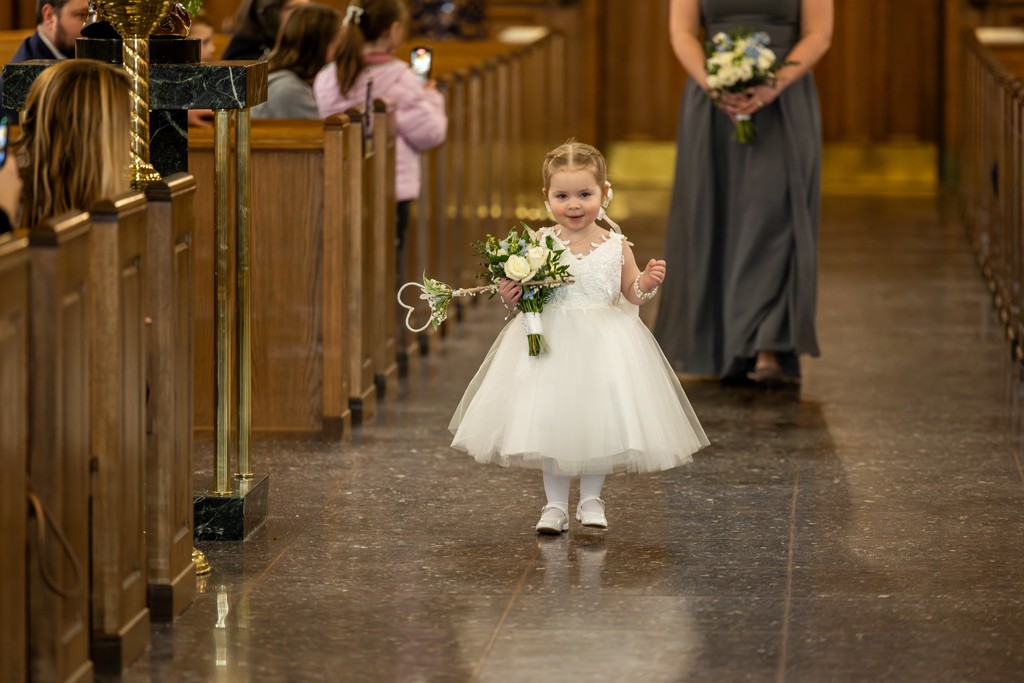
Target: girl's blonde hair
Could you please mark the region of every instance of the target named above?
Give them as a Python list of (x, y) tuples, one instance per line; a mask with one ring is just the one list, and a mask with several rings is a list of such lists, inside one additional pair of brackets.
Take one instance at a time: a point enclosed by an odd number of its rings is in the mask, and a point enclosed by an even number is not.
[(274, 48), (268, 58), (268, 72), (273, 72), (284, 69), (292, 71), (302, 80), (311, 82), (327, 62), (329, 47), (338, 38), (342, 24), (342, 17), (334, 7), (312, 4), (296, 7), (280, 31)]
[(409, 12), (403, 0), (350, 0), (349, 6), (361, 7), (363, 13), (344, 27), (342, 39), (335, 62), (337, 67), (337, 77), (341, 93), (346, 94), (352, 87), (359, 74), (366, 67), (363, 52), (366, 42), (374, 42), (389, 30), (394, 23), (408, 24)]
[(543, 163), (542, 172), (544, 188), (549, 188), (551, 177), (554, 173), (565, 170), (588, 170), (592, 172), (599, 186), (604, 188), (607, 178), (607, 163), (600, 151), (588, 144), (569, 139), (567, 142), (548, 152)]
[(23, 169), (24, 178), (22, 225), (30, 227), (45, 219), (72, 210), (86, 210), (101, 199), (113, 197), (130, 190), (130, 83), (124, 71), (108, 64), (85, 59), (62, 61), (46, 69), (36, 78), (27, 96), (25, 111), (21, 119), (21, 134), (15, 148), (26, 163)]

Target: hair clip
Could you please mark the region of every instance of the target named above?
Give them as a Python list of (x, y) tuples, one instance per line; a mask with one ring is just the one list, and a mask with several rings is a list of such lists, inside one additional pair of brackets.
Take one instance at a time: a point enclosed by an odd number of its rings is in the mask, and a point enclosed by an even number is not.
[(347, 7), (345, 16), (341, 25), (348, 25), (351, 23), (360, 24), (361, 17), (365, 12), (364, 8), (355, 5), (351, 4)]

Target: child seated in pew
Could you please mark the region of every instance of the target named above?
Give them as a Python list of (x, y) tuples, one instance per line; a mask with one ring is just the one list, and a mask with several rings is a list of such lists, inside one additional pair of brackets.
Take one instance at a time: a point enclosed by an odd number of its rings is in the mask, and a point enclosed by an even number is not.
[(446, 140), (447, 122), (443, 99), (433, 80), (423, 84), (413, 72), (408, 62), (395, 56), (395, 51), (403, 42), (410, 13), (402, 0), (352, 0), (346, 11), (341, 43), (336, 59), (318, 74), (313, 84), (316, 101), (321, 117), (342, 113), (349, 109), (364, 107), (368, 84), (372, 82), (371, 97), (387, 101), (395, 111), (396, 133), (396, 226), (398, 249), (402, 251), (408, 226), (410, 204), (420, 193), (420, 153), (442, 144)]
[(129, 191), (131, 183), (130, 126), (131, 88), (127, 74), (123, 69), (93, 60), (64, 60), (42, 71), (30, 88), (21, 120), (21, 136), (12, 144), (10, 164), (16, 159), (22, 172), (23, 186), (20, 225), (30, 228), (45, 219), (73, 210), (87, 210), (101, 199), (114, 197)]
[(267, 119), (321, 119), (312, 88), (314, 78), (325, 65), (334, 59), (341, 39), (342, 18), (339, 12), (331, 7), (311, 3), (299, 7), (293, 11), (279, 33), (275, 46), (268, 57), (268, 93), (267, 100), (253, 108), (251, 117)]

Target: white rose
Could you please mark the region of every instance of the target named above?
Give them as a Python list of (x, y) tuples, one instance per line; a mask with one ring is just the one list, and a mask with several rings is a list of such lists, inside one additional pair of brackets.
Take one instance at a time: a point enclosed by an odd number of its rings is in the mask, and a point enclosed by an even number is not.
[(763, 71), (767, 71), (774, 63), (774, 56), (770, 53), (762, 53), (759, 57), (757, 61), (757, 65), (759, 70)]
[(714, 90), (718, 90), (721, 86), (721, 80), (718, 75), (713, 74), (708, 76), (707, 82), (709, 89)]
[(536, 271), (532, 268), (526, 258), (518, 255), (513, 255), (508, 258), (504, 265), (504, 272), (509, 279), (521, 282), (527, 281), (535, 275)]
[(535, 271), (541, 268), (546, 262), (548, 255), (548, 250), (542, 246), (534, 246), (529, 249), (526, 255), (526, 258), (531, 268)]

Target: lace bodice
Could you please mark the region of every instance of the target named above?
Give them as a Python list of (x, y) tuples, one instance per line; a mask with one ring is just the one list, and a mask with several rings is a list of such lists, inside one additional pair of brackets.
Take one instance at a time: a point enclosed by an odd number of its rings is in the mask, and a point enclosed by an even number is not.
[[(622, 242), (625, 238), (622, 234), (612, 232), (588, 253), (582, 256), (575, 256), (566, 246), (561, 258), (569, 265), (569, 270), (575, 280), (573, 284), (556, 288), (551, 300), (545, 306), (545, 310), (573, 310), (611, 306), (620, 299), (621, 271), (623, 263)], [(553, 235), (554, 231), (550, 227), (546, 229)]]

